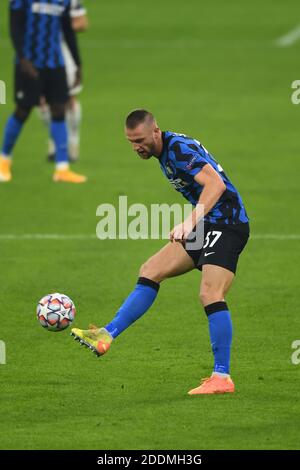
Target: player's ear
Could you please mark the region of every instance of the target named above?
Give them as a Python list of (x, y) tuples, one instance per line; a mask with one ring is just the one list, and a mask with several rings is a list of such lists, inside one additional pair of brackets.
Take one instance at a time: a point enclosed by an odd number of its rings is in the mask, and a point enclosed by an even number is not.
[(160, 131), (159, 126), (158, 128), (156, 121), (155, 124), (154, 131), (153, 132), (157, 135), (158, 135)]

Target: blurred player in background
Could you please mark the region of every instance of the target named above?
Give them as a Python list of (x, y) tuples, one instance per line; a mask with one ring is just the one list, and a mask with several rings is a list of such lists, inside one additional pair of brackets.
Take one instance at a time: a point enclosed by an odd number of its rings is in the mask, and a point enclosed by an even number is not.
[[(230, 393), (234, 392), (234, 384), (230, 376), (230, 356), (232, 337), (231, 315), (225, 299), (234, 279), (239, 257), (247, 242), (249, 235), (249, 224), (247, 214), (240, 195), (227, 176), (222, 168), (200, 142), (184, 135), (160, 130), (153, 115), (145, 110), (135, 110), (127, 116), (125, 127), (125, 133), (134, 150), (142, 159), (147, 160), (154, 156), (168, 180), (194, 207), (190, 216), (170, 232), (170, 242), (142, 265), (136, 287), (125, 301), (111, 322), (103, 328), (91, 327), (87, 330), (72, 328), (72, 335), (98, 355), (102, 355), (106, 353), (115, 339), (148, 310), (156, 299), (161, 283), (169, 278), (183, 274), (196, 268), (202, 271), (200, 291), (200, 299), (208, 318), (209, 330), (214, 361), (213, 373), (197, 387), (189, 391), (189, 395)], [(204, 244), (199, 239), (189, 240), (194, 228), (204, 228)], [(183, 348), (191, 347), (178, 331), (178, 345)]]
[(65, 109), (68, 98), (68, 92), (65, 65), (61, 45), (61, 37), (62, 33), (78, 69), (77, 75), (80, 76), (81, 63), (75, 35), (71, 25), (70, 8), (71, 4), (70, 0), (50, 0), (46, 2), (42, 0), (10, 0), (10, 33), (16, 54), (15, 73), (15, 95), (16, 107), (15, 112), (11, 115), (6, 124), (0, 158), (0, 181), (7, 182), (11, 180), (11, 154), (23, 126), (33, 107), (39, 105), (41, 97), (44, 96), (51, 109), (51, 135), (55, 144), (56, 152), (55, 156), (56, 166), (52, 180), (73, 183), (82, 183), (86, 181), (86, 177), (70, 171), (67, 144), (67, 129), (65, 119)]
[[(77, 66), (67, 45), (66, 41), (62, 37), (62, 50), (65, 62), (69, 95), (69, 100), (66, 109), (66, 120), (68, 132), (68, 150), (70, 162), (78, 160), (79, 156), (80, 140), (80, 129), (82, 112), (81, 111), (81, 105), (77, 97), (77, 95), (82, 91), (81, 76), (78, 76), (78, 72), (81, 71)], [(71, 0), (70, 12), (72, 28), (76, 33), (84, 31), (88, 28), (88, 20), (86, 11), (81, 0)], [(43, 98), (41, 103), (40, 112), (40, 116), (46, 126), (50, 129), (51, 116), (49, 107), (44, 98)], [(47, 158), (50, 162), (55, 160), (55, 145), (53, 140), (50, 135), (48, 146), (48, 154)]]

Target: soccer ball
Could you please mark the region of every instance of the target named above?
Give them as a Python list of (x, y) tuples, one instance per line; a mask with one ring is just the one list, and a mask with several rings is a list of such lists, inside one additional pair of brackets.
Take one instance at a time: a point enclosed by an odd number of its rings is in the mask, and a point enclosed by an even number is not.
[(54, 293), (46, 296), (42, 298), (39, 302), (37, 306), (37, 318), (41, 325), (49, 331), (61, 331), (68, 327), (73, 321), (75, 316), (76, 310), (73, 301), (67, 296), (63, 294), (58, 293)]

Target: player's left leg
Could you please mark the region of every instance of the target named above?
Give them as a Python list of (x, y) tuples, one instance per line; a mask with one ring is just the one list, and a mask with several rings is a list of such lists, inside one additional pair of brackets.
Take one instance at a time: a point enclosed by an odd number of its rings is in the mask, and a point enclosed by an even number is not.
[(53, 140), (50, 135), (51, 129), (51, 115), (50, 108), (44, 97), (42, 97), (38, 108), (38, 116), (44, 124), (47, 130), (49, 136), (48, 139), (48, 146), (47, 161), (51, 162), (55, 161), (55, 145)]
[(51, 135), (54, 141), (56, 150), (55, 158), (56, 162), (56, 169), (53, 176), (53, 180), (57, 182), (82, 183), (88, 179), (84, 176), (73, 172), (69, 170), (69, 161), (67, 144), (68, 142), (67, 128), (65, 118), (65, 107), (68, 100), (68, 92), (65, 68), (63, 67), (59, 67), (55, 69), (45, 69), (43, 72), (43, 95), (50, 107), (51, 115)]
[(64, 105), (55, 103), (57, 104), (51, 104), (51, 134), (53, 139), (55, 143), (56, 152), (55, 157), (56, 165), (56, 169), (53, 178), (54, 181), (59, 182), (82, 183), (86, 182), (87, 178), (85, 176), (78, 174), (74, 172), (69, 170), (69, 162), (67, 144), (68, 139), (67, 136), (67, 130), (65, 120), (65, 110)]
[[(82, 116), (81, 104), (75, 96), (71, 96), (66, 106), (66, 118), (68, 141), (68, 149), (69, 159), (72, 163), (79, 159), (80, 138), (81, 114)], [(42, 100), (39, 107), (38, 111), (38, 115), (46, 127), (50, 135), (48, 139), (48, 149), (47, 160), (51, 162), (55, 161), (55, 144), (51, 136), (51, 114), (50, 109), (48, 105), (45, 100)]]

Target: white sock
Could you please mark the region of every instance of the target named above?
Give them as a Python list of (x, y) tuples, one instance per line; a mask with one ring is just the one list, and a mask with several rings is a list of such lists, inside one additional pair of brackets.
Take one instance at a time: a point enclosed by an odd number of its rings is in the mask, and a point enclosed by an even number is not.
[(230, 377), (230, 375), (225, 373), (214, 372), (213, 371), (212, 376), (218, 376), (225, 379)]
[(68, 109), (66, 113), (66, 121), (68, 129), (68, 144), (70, 159), (77, 160), (79, 156), (80, 136), (80, 128), (82, 113), (81, 104), (76, 100), (72, 108), (73, 109)]
[(7, 155), (3, 153), (1, 153), (1, 158), (5, 159), (6, 160), (12, 160), (12, 159), (11, 155)]
[(68, 162), (58, 162), (60, 163), (56, 163), (55, 167), (57, 168), (55, 169), (60, 171), (69, 169), (69, 165)]

